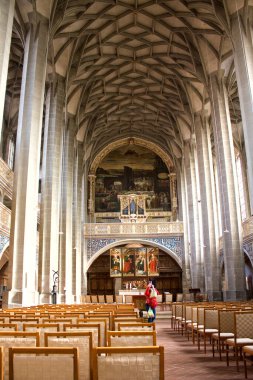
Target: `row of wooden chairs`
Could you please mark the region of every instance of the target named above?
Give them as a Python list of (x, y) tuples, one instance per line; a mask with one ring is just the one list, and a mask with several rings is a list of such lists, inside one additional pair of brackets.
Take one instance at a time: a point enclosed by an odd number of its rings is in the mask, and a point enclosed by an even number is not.
[(207, 344), (208, 340), (211, 344), (213, 357), (217, 349), (220, 359), (222, 359), (222, 353), (226, 352), (226, 358), (227, 366), (229, 366), (231, 348), (235, 358), (237, 371), (239, 368), (239, 360), (242, 355), (244, 359), (245, 377), (247, 377), (247, 362), (253, 353), (253, 303), (245, 303), (241, 302), (227, 303), (221, 302), (219, 303), (208, 303), (200, 304), (176, 303), (172, 305), (172, 312), (171, 327), (182, 334), (186, 334), (188, 338), (191, 336), (194, 345), (197, 340), (198, 350), (200, 350), (202, 340), (204, 345), (204, 351), (206, 354)]
[[(9, 349), (9, 355), (8, 376), (9, 380), (32, 380), (36, 378), (38, 380), (45, 380), (53, 378), (55, 380), (80, 380), (88, 377), (83, 377), (79, 370), (79, 349), (72, 347), (67, 348), (59, 347), (50, 348), (26, 347), (14, 347)], [(164, 380), (164, 352), (163, 347), (155, 346), (150, 347), (101, 347), (93, 350), (93, 358), (92, 365), (93, 371), (92, 375), (94, 380), (101, 380), (121, 378), (122, 380), (138, 378), (140, 380), (149, 378), (153, 379)], [(6, 366), (3, 360), (3, 348), (0, 346), (0, 379), (3, 380)]]

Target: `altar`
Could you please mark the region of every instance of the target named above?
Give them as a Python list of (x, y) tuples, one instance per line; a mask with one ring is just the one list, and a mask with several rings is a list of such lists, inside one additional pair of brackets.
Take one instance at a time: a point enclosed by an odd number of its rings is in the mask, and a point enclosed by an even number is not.
[(132, 296), (134, 305), (134, 307), (139, 309), (140, 310), (144, 310), (145, 308), (146, 297), (145, 296), (145, 289), (133, 289), (131, 290), (119, 290), (119, 295), (122, 295), (123, 299), (123, 303), (125, 303), (125, 297), (128, 296)]

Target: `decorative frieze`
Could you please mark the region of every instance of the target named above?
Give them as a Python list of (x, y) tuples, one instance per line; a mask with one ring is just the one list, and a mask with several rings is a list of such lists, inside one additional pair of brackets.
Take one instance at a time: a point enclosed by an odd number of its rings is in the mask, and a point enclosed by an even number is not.
[(161, 235), (174, 235), (176, 234), (183, 235), (183, 222), (177, 222), (159, 223), (143, 223), (139, 224), (125, 223), (110, 223), (112, 224), (94, 223), (84, 224), (83, 231), (84, 237), (104, 236), (113, 235), (113, 236), (118, 235), (122, 238), (122, 235), (128, 236), (139, 235), (137, 236), (154, 235), (158, 234)]

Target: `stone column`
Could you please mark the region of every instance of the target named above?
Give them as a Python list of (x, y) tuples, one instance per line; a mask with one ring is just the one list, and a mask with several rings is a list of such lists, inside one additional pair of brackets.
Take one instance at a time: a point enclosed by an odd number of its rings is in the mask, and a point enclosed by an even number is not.
[(2, 132), (3, 114), (5, 99), (5, 93), (8, 70), (10, 50), (14, 14), (15, 0), (1, 0), (0, 23), (0, 89), (1, 87), (0, 95), (0, 144), (1, 142)]
[(95, 185), (96, 177), (94, 174), (90, 174), (88, 175), (89, 187), (89, 194), (88, 209), (90, 216), (92, 222), (94, 218), (95, 208)]
[(215, 201), (214, 192), (214, 185), (213, 178), (214, 178), (209, 126), (206, 119), (203, 115), (199, 114), (195, 116), (195, 125), (196, 143), (198, 163), (200, 187), (201, 198), (199, 201), (201, 202), (202, 222), (203, 245), (204, 261), (205, 286), (209, 301), (216, 301), (222, 299), (221, 292), (221, 285), (220, 272), (217, 257), (217, 243), (215, 231), (215, 215), (214, 213), (215, 209), (214, 205)]
[(83, 146), (81, 143), (77, 143), (76, 152), (75, 168), (74, 179), (74, 188), (73, 211), (73, 259), (72, 263), (73, 267), (73, 276), (72, 283), (73, 293), (75, 297), (75, 302), (80, 303), (81, 290), (82, 266), (82, 228), (81, 224), (82, 208), (82, 184), (83, 162)]
[(200, 246), (200, 237), (199, 233), (200, 229), (199, 222), (199, 215), (197, 193), (196, 172), (195, 167), (194, 146), (190, 145), (190, 142), (186, 142), (184, 150), (184, 160), (186, 179), (186, 183), (188, 214), (189, 236), (190, 249), (189, 249), (191, 268), (192, 288), (200, 288), (203, 292), (204, 288), (203, 267), (201, 247)]
[(62, 186), (61, 213), (61, 226), (60, 228), (62, 233), (60, 236), (59, 268), (59, 302), (73, 303), (72, 275), (73, 271), (72, 263), (73, 251), (73, 188), (74, 154), (74, 145), (76, 129), (76, 126), (74, 118), (70, 118), (65, 133), (63, 156)]
[[(188, 219), (187, 206), (187, 202), (186, 179), (184, 163), (183, 162), (182, 169), (180, 171), (181, 197), (182, 219), (184, 222), (184, 254), (182, 260), (182, 282), (183, 292), (188, 294), (189, 288), (192, 288), (191, 273), (190, 261), (189, 248), (189, 237), (188, 230), (187, 226), (189, 226)], [(178, 168), (177, 172), (177, 174), (179, 170)]]
[(46, 102), (46, 113), (44, 133), (44, 144), (41, 185), (42, 186), (40, 221), (40, 235), (39, 258), (39, 283), (40, 303), (51, 303), (51, 293), (53, 286), (53, 271), (58, 271), (59, 229), (60, 207), (61, 177), (62, 144), (64, 124), (63, 121), (63, 112), (65, 95), (64, 84), (64, 79), (57, 75), (52, 81), (48, 90)]
[(239, 227), (241, 219), (239, 213), (239, 201), (236, 195), (237, 190), (235, 161), (233, 141), (227, 94), (224, 84), (224, 72), (221, 70), (210, 75), (210, 93), (212, 109), (212, 120), (216, 154), (217, 160), (217, 166), (219, 181), (220, 204), (222, 216), (223, 246), (225, 271), (225, 276), (226, 288), (223, 292), (223, 296), (225, 300), (236, 300), (245, 299), (246, 295), (245, 290), (244, 261), (242, 249), (241, 230)]
[(16, 150), (16, 160), (14, 174), (11, 233), (10, 250), (10, 271), (8, 287), (12, 290), (9, 294), (9, 304), (14, 305), (29, 305), (39, 302), (36, 298), (36, 286), (37, 268), (36, 255), (37, 233), (37, 218), (38, 196), (39, 174), (41, 139), (42, 119), (44, 98), (45, 78), (47, 58), (48, 28), (48, 21), (43, 17), (34, 13), (29, 15), (30, 22), (26, 41), (21, 91)]
[(249, 188), (251, 215), (253, 215), (253, 148), (252, 150), (253, 142), (253, 111), (252, 113), (253, 105), (253, 48), (252, 35), (253, 7), (249, 6), (247, 12), (247, 14), (249, 25), (244, 25), (242, 21), (242, 16), (239, 10), (232, 18), (232, 27), (233, 47), (236, 73), (240, 103), (243, 127), (244, 139), (247, 161), (247, 176)]
[(172, 173), (169, 175), (170, 183), (170, 191), (171, 203), (172, 215), (172, 219), (174, 222), (177, 218), (177, 213), (178, 209), (177, 198), (176, 184), (177, 182), (176, 177), (176, 173)]

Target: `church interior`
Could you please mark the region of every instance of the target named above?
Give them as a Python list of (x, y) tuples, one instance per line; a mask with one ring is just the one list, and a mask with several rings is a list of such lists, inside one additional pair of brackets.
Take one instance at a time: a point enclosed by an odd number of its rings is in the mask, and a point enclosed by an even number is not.
[[(149, 378), (168, 378), (166, 359), (167, 345), (164, 331), (166, 318), (173, 334), (191, 335), (200, 346), (204, 343), (206, 349), (208, 334), (189, 329), (185, 315), (201, 309), (208, 321), (208, 310), (215, 311), (216, 328), (221, 317), (220, 307), (234, 308), (248, 316), (247, 327), (251, 324), (253, 287), (253, 0), (0, 0), (0, 285), (0, 319), (11, 324), (11, 315), (26, 319), (47, 318), (52, 310), (55, 318), (71, 317), (70, 323), (78, 323), (77, 318), (87, 319), (90, 312), (106, 319), (108, 326), (101, 325), (97, 354), (86, 375), (80, 375), (76, 365), (79, 350), (70, 352), (72, 373), (58, 375), (60, 379), (117, 379), (119, 375), (103, 378), (99, 365), (101, 357), (111, 357), (105, 346), (116, 337), (108, 331), (115, 328), (120, 313), (137, 319), (136, 310), (145, 312), (145, 290), (151, 280), (159, 294), (157, 310), (158, 339), (166, 347), (143, 352), (152, 353), (157, 363), (151, 367), (160, 369)], [(253, 353), (240, 347), (245, 362)], [(86, 331), (87, 344), (92, 345), (95, 338)], [(239, 370), (238, 348), (236, 344), (234, 361)], [(154, 343), (138, 345), (159, 347), (150, 331)], [(12, 362), (23, 351), (13, 351)], [(222, 352), (220, 339), (217, 344), (219, 356)], [(253, 339), (253, 331), (242, 338)], [(2, 339), (0, 326), (0, 366)], [(175, 374), (176, 378), (184, 380), (183, 374)], [(41, 348), (36, 357), (46, 353)], [(239, 379), (237, 372), (229, 378)], [(187, 316), (193, 324), (193, 313)]]

